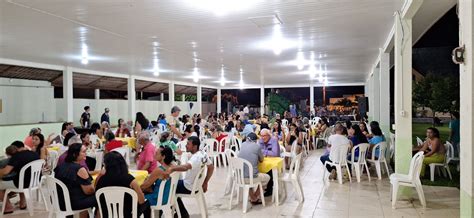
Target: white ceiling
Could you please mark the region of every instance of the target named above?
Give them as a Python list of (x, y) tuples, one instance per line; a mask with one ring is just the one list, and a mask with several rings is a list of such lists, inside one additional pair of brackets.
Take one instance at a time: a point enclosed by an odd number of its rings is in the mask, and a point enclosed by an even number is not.
[[(284, 38), (297, 42), (300, 38), (302, 42), (301, 48), (307, 60), (312, 50), (316, 55), (316, 63), (326, 64), (329, 85), (363, 83), (392, 27), (394, 11), (401, 9), (403, 0), (345, 0), (323, 1), (319, 0), (307, 1), (261, 0), (247, 10), (231, 12), (225, 15), (217, 15), (211, 11), (189, 6), (188, 2), (197, 0), (90, 0), (83, 1), (71, 0), (46, 0), (42, 1), (30, 0), (0, 0), (0, 57), (35, 62), (84, 68), (93, 70), (153, 77), (153, 42), (159, 42), (158, 57), (161, 70), (159, 78), (179, 81), (192, 82), (191, 77), (194, 65), (193, 51), (199, 60), (197, 64), (201, 78), (200, 83), (206, 85), (219, 86), (220, 68), (224, 63), (227, 87), (238, 86), (239, 78), (239, 66), (243, 68), (245, 85), (296, 85), (309, 84), (310, 78), (306, 68), (302, 71), (298, 71), (295, 62), (298, 47), (285, 50), (278, 56), (270, 49), (259, 48), (259, 43), (271, 39), (273, 29), (270, 25), (258, 26), (248, 18), (277, 14), (283, 23), (281, 27)], [(81, 64), (82, 43), (88, 46), (89, 61), (87, 65)], [(250, 0), (239, 0), (245, 2)]]

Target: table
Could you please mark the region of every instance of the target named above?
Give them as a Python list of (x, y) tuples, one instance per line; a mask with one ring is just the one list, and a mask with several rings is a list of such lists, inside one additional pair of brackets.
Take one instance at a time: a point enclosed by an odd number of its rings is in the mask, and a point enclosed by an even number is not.
[[(148, 172), (145, 170), (129, 170), (129, 173), (133, 176), (134, 176), (137, 181), (138, 185), (142, 185), (147, 177), (148, 177)], [(92, 184), (95, 184), (96, 179), (98, 175), (98, 174), (92, 176), (93, 179)]]
[(277, 206), (278, 204), (279, 206), (279, 181), (278, 183), (279, 178), (279, 174), (283, 169), (283, 167), (284, 159), (279, 157), (265, 157), (263, 161), (259, 163), (258, 168), (259, 172), (263, 173), (267, 173), (271, 170), (272, 171), (273, 183), (273, 189), (272, 202), (275, 201)]
[(136, 147), (136, 141), (137, 141), (135, 137), (127, 137), (123, 138), (119, 137), (116, 137), (115, 139), (123, 142), (127, 142), (127, 144), (130, 148), (135, 149)]

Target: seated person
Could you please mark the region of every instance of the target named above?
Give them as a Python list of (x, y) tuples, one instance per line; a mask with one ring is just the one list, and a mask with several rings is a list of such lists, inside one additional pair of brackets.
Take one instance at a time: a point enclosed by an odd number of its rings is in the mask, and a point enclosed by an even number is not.
[(426, 133), (427, 137), (426, 140), (421, 147), (415, 148), (412, 150), (416, 152), (419, 151), (423, 151), (425, 157), (424, 157), (420, 175), (422, 178), (424, 175), (426, 166), (430, 164), (431, 163), (442, 163), (444, 162), (446, 150), (445, 146), (441, 143), (439, 131), (437, 128), (431, 127), (426, 129)]
[[(86, 156), (86, 148), (80, 143), (75, 143), (71, 145), (70, 144), (65, 161), (63, 164), (57, 166), (55, 170), (55, 177), (61, 181), (66, 185), (68, 189), (71, 202), (71, 206), (73, 210), (81, 210), (97, 206), (96, 205), (95, 190), (92, 184), (92, 178), (85, 167), (83, 167), (80, 163), (85, 160)], [(80, 214), (81, 217), (88, 217), (88, 212), (85, 211)], [(64, 199), (60, 199), (58, 200), (63, 203)], [(64, 205), (60, 205), (63, 210)], [(59, 195), (60, 198), (63, 196)]]
[(119, 119), (118, 124), (118, 129), (116, 131), (115, 136), (118, 137), (131, 137), (131, 135), (129, 129), (127, 128), (127, 124), (125, 123), (123, 119)]
[(42, 133), (40, 128), (32, 128), (29, 133), (29, 134), (24, 140), (24, 142), (23, 142), (27, 149), (31, 149), (31, 148), (33, 145), (33, 135)]
[(177, 145), (172, 141), (171, 140), (171, 136), (169, 132), (162, 132), (160, 138), (160, 146), (164, 147), (168, 147), (169, 148), (178, 155), (181, 155), (182, 153), (181, 149), (177, 147)]
[[(177, 166), (172, 166), (167, 170), (169, 174), (176, 171), (186, 171), (185, 177), (181, 180), (178, 181), (176, 192), (178, 194), (190, 194), (192, 189), (194, 180), (196, 176), (198, 176), (199, 172), (204, 165), (207, 165), (207, 173), (202, 186), (203, 191), (207, 193), (208, 183), (213, 173), (214, 167), (207, 154), (199, 149), (200, 145), (200, 141), (198, 137), (192, 136), (188, 138), (186, 147), (187, 151), (193, 154), (186, 164), (181, 165)], [(178, 204), (182, 217), (190, 217), (181, 199), (179, 197), (177, 200)]]
[(119, 148), (123, 147), (124, 142), (117, 140), (115, 140), (115, 136), (112, 131), (107, 131), (105, 135), (107, 142), (104, 149), (105, 153), (109, 152), (117, 148)]
[[(96, 190), (100, 190), (102, 188), (115, 186), (129, 188), (135, 191), (138, 197), (137, 216), (139, 217), (143, 214), (145, 218), (149, 218), (151, 214), (150, 205), (145, 199), (144, 194), (140, 188), (137, 181), (129, 172), (128, 167), (122, 155), (115, 151), (107, 153), (104, 157), (104, 168), (96, 180)], [(132, 200), (130, 196), (126, 196), (124, 200), (124, 205), (123, 210), (124, 218), (132, 218), (131, 210), (132, 212), (131, 203)], [(108, 217), (108, 211), (104, 206), (102, 209), (103, 217)], [(101, 200), (101, 205), (105, 206), (105, 201), (104, 196), (97, 200)]]
[[(250, 133), (247, 135), (247, 139), (244, 143), (243, 141), (240, 152), (238, 153), (238, 157), (246, 160), (250, 162), (253, 168), (253, 174), (254, 175), (249, 175), (249, 169), (244, 168), (244, 178), (248, 178), (251, 176), (254, 178), (254, 181), (260, 181), (265, 188), (270, 180), (270, 175), (263, 173), (259, 173), (258, 164), (263, 161), (264, 157), (261, 150), (259, 145), (256, 143), (257, 139), (257, 135), (254, 133)], [(262, 201), (259, 201), (260, 191), (260, 189), (256, 189), (253, 193), (251, 190), (249, 195), (251, 203), (256, 204), (260, 203), (265, 199), (260, 199)]]
[[(343, 135), (344, 129), (343, 125), (339, 125), (334, 127), (335, 129), (335, 134), (330, 136), (328, 140), (327, 146), (331, 149), (328, 156), (323, 155), (320, 159), (323, 164), (327, 161), (330, 162), (339, 162), (340, 153), (343, 152), (347, 154), (350, 145), (350, 141), (347, 137)], [(337, 175), (336, 174), (336, 168), (328, 165), (326, 165), (327, 170), (331, 173), (329, 177), (329, 179), (335, 179)]]
[[(18, 187), (19, 183), (20, 172), (23, 167), (27, 164), (31, 162), (39, 159), (39, 155), (33, 151), (29, 151), (21, 141), (16, 141), (11, 144), (17, 148), (15, 153), (12, 155), (7, 164), (4, 168), (0, 169), (0, 178), (3, 178), (0, 181), (0, 198), (3, 199), (4, 198), (5, 190), (11, 188), (13, 189)], [(5, 208), (4, 214), (9, 214), (14, 212), (14, 208), (8, 197), (7, 201), (2, 203), (6, 203)], [(26, 209), (27, 206), (25, 197), (23, 193), (20, 193), (20, 200), (19, 205), (20, 209)], [(31, 175), (29, 172), (25, 172), (24, 186), (28, 188)], [(3, 176), (10, 175), (8, 179)]]
[[(379, 143), (385, 141), (385, 138), (380, 127), (376, 126), (372, 127), (371, 126), (372, 136), (368, 141), (368, 142), (370, 145), (368, 152), (368, 158), (370, 158), (372, 154), (373, 147)], [(380, 154), (379, 148), (378, 147), (375, 151), (375, 157), (378, 158)]]
[(269, 129), (262, 129), (260, 132), (261, 139), (259, 140), (259, 144), (262, 150), (263, 155), (266, 157), (280, 157), (280, 148), (278, 143), (278, 139), (276, 137), (272, 137), (271, 133)]
[(138, 170), (147, 170), (149, 174), (150, 173), (156, 168), (157, 164), (155, 158), (154, 160), (155, 150), (155, 146), (150, 140), (150, 139), (149, 135), (147, 131), (141, 131), (138, 138), (138, 143), (141, 148), (141, 153), (137, 154), (138, 158), (137, 167)]
[(167, 171), (172, 164), (175, 160), (173, 152), (170, 147), (161, 147), (156, 151), (155, 159), (160, 163), (159, 167), (155, 168), (142, 185), (140, 186), (143, 191), (148, 193), (144, 196), (147, 199), (151, 206), (157, 206), (157, 200), (159, 193), (160, 186), (162, 181), (166, 182), (164, 189), (163, 199), (162, 204), (163, 205), (168, 203), (169, 193), (170, 192), (171, 180), (165, 180), (169, 177)]

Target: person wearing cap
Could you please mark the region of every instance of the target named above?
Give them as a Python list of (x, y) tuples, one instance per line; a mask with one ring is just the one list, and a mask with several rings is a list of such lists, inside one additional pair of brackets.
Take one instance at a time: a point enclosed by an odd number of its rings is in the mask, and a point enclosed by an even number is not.
[(166, 117), (166, 121), (168, 130), (168, 132), (170, 132), (172, 136), (172, 138), (171, 140), (176, 143), (178, 142), (178, 138), (182, 138), (183, 137), (179, 130), (179, 121), (178, 119), (180, 111), (181, 111), (179, 107), (177, 106), (173, 106), (171, 110), (171, 115)]
[[(256, 182), (261, 182), (263, 187), (266, 187), (270, 180), (270, 176), (264, 173), (260, 173), (258, 169), (258, 164), (263, 161), (264, 157), (259, 145), (255, 142), (258, 140), (256, 133), (249, 133), (246, 138), (245, 142), (242, 143), (240, 153), (239, 151), (238, 157), (246, 160), (250, 162), (252, 166), (253, 170), (253, 175), (251, 175)], [(258, 200), (265, 200), (263, 199), (259, 199), (260, 193), (260, 189), (256, 189), (253, 193), (250, 189), (249, 193), (250, 199), (252, 204), (258, 204), (262, 202)], [(244, 168), (244, 178), (248, 178), (250, 177), (249, 173), (249, 169)]]
[(82, 128), (89, 128), (91, 124), (90, 123), (90, 108), (89, 106), (85, 106), (84, 108), (84, 112), (82, 114), (80, 119), (80, 123)]
[(106, 122), (110, 125), (110, 121), (109, 112), (110, 111), (109, 108), (105, 108), (105, 110), (101, 117), (101, 123)]

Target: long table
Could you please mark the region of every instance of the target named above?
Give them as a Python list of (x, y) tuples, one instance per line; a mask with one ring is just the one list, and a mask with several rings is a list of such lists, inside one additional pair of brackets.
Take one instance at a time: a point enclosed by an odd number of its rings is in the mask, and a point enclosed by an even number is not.
[[(138, 185), (142, 185), (147, 177), (148, 177), (148, 172), (145, 170), (129, 170), (129, 173), (133, 176), (134, 176), (137, 181)], [(92, 176), (93, 180), (92, 183), (95, 184), (98, 174)]]
[(279, 173), (282, 172), (283, 168), (284, 159), (279, 157), (265, 157), (263, 161), (259, 163), (258, 168), (259, 172), (263, 173), (267, 173), (271, 170), (272, 171), (273, 181), (273, 187), (272, 202), (274, 202), (274, 200), (278, 206), (279, 204), (279, 183), (278, 181), (279, 177)]

